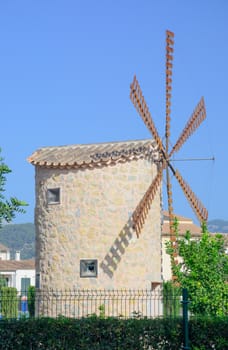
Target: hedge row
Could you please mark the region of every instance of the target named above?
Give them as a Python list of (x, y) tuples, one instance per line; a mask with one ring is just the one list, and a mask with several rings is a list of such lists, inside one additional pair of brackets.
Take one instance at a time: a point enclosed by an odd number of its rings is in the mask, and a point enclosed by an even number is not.
[[(140, 350), (151, 349), (168, 350), (174, 350), (181, 349), (182, 341), (182, 321), (180, 318), (172, 319), (130, 319), (126, 320), (110, 318), (106, 319), (93, 317), (75, 320), (61, 317), (57, 319), (46, 318), (13, 320), (6, 321), (6, 320), (0, 322), (0, 349), (9, 350), (36, 350), (40, 349), (51, 350)], [(192, 342), (191, 349), (198, 350), (207, 350), (212, 349), (221, 350), (228, 349), (228, 319), (199, 319), (190, 321), (190, 338)]]
[(17, 289), (12, 287), (1, 287), (0, 290), (0, 307), (1, 315), (6, 318), (16, 318), (18, 314), (18, 304)]

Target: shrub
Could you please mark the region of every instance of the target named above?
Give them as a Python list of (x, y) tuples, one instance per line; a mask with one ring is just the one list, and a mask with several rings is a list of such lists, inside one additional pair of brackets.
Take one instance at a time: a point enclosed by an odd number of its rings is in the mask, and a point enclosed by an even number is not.
[[(18, 320), (2, 320), (0, 323), (0, 350), (26, 350), (30, 349), (51, 350), (140, 350), (174, 350), (181, 349), (183, 344), (182, 318), (166, 318), (146, 319), (148, 318), (134, 319), (102, 318), (93, 316), (86, 318), (76, 319), (61, 317), (56, 319), (48, 318), (26, 318)], [(199, 318), (190, 319), (189, 326), (189, 331), (190, 345), (192, 350), (223, 350), (228, 349), (228, 318), (207, 318), (203, 317)]]
[(166, 281), (168, 282), (163, 282), (163, 290), (162, 288), (163, 296), (163, 313), (164, 317), (176, 317), (180, 316), (181, 306), (181, 302), (180, 298), (181, 294), (181, 288), (176, 286), (172, 281)]
[(63, 317), (57, 319), (45, 318), (28, 318), (17, 320), (8, 320), (0, 322), (0, 335), (1, 341), (0, 346), (0, 350), (9, 350), (7, 349), (22, 350), (34, 349), (57, 350), (129, 350), (164, 349), (175, 350), (181, 348), (181, 330), (182, 328), (180, 320), (166, 319), (130, 319), (126, 320), (115, 318), (109, 318), (91, 317), (79, 319), (71, 319)]
[(28, 289), (28, 307), (29, 315), (30, 317), (34, 317), (35, 315), (35, 287), (33, 286), (29, 286)]
[(17, 318), (18, 314), (18, 306), (17, 289), (12, 287), (2, 287), (0, 290), (0, 291), (1, 313), (4, 318)]

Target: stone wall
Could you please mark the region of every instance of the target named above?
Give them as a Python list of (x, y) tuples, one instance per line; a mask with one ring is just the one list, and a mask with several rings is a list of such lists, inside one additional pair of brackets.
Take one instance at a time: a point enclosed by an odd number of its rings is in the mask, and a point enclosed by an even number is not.
[[(147, 189), (157, 172), (157, 166), (144, 158), (101, 168), (85, 169), (47, 169), (36, 166), (36, 208), (35, 212), (36, 232), (36, 272), (39, 277), (40, 288), (67, 289), (78, 288), (109, 289), (134, 288), (132, 289), (151, 288), (151, 282), (161, 282), (161, 191), (158, 190), (148, 215), (145, 225), (139, 239), (131, 228), (131, 214)], [(98, 259), (98, 276), (94, 278), (80, 278), (80, 259)], [(47, 204), (47, 192), (48, 188), (60, 188), (60, 204)]]

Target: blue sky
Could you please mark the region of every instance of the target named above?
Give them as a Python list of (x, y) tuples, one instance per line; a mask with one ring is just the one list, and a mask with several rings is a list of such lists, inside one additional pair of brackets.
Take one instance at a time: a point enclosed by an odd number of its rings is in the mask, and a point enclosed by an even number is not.
[[(34, 168), (26, 160), (36, 149), (45, 146), (130, 140), (150, 138), (150, 134), (135, 110), (129, 98), (129, 86), (135, 73), (138, 79), (160, 135), (164, 137), (165, 119), (165, 32), (167, 28), (175, 33), (172, 103), (171, 142), (173, 144), (202, 96), (204, 96), (208, 117), (182, 148), (176, 158), (215, 157), (215, 161), (177, 162), (176, 165), (184, 178), (209, 210), (209, 219), (219, 218), (228, 220), (227, 204), (228, 192), (226, 168), (228, 153), (228, 121), (227, 114), (228, 92), (228, 47), (227, 43), (228, 33), (228, 0), (155, 1), (113, 0), (89, 1), (66, 0), (12, 1), (0, 1), (0, 94), (1, 140), (2, 155), (13, 172), (8, 176), (6, 196), (14, 195), (28, 202), (29, 206), (26, 214), (17, 216), (14, 223), (33, 222), (35, 197), (34, 188)], [(176, 213), (195, 218), (175, 179), (173, 179), (174, 205)]]

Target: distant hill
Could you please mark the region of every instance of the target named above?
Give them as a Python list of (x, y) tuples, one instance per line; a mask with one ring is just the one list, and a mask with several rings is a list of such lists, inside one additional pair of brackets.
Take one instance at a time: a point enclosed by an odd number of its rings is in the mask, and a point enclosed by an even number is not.
[(30, 223), (23, 224), (8, 224), (4, 226), (0, 229), (0, 243), (8, 247), (10, 250), (11, 259), (14, 259), (16, 250), (20, 250), (21, 254), (21, 259), (29, 259), (35, 257), (35, 229), (34, 224)]
[(214, 219), (216, 220), (212, 220), (208, 221), (208, 229), (210, 232), (223, 233), (228, 233), (228, 221), (219, 219)]
[[(16, 250), (20, 250), (21, 254), (21, 259), (29, 259), (35, 257), (35, 227), (33, 223), (27, 223), (23, 224), (8, 224), (0, 229), (0, 243), (6, 246), (10, 249), (11, 259), (14, 259)], [(218, 219), (214, 220), (210, 220), (208, 223), (208, 229), (210, 232), (223, 233), (228, 233), (228, 221)]]

